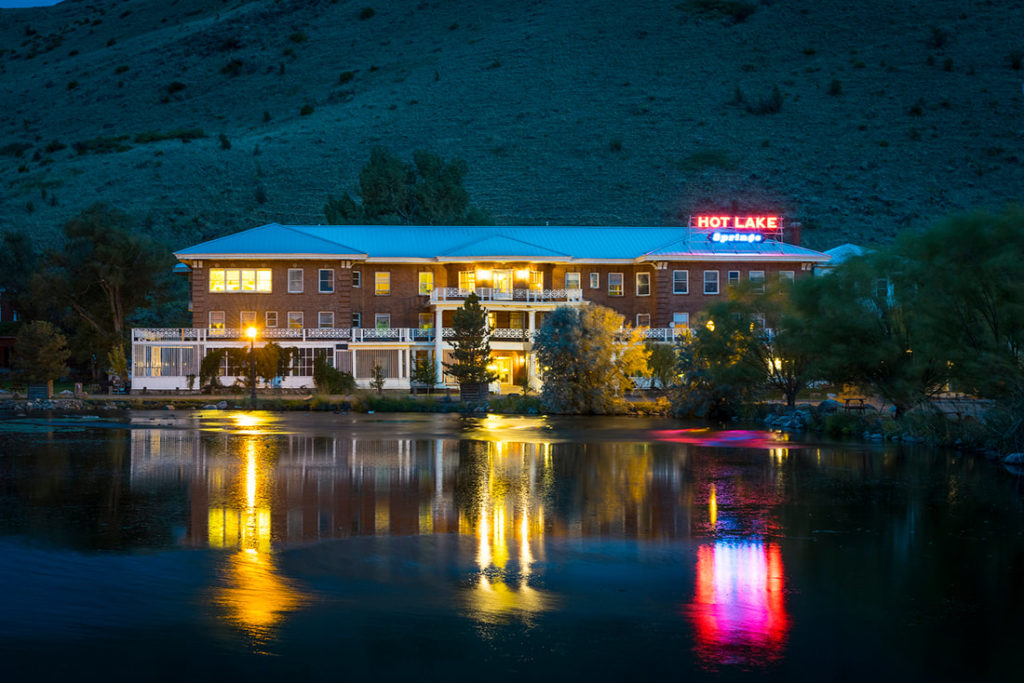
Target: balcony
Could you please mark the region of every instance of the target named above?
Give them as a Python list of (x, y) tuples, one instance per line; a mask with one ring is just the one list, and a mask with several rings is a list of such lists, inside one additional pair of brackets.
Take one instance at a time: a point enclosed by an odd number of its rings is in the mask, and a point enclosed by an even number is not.
[(471, 293), (475, 292), (482, 302), (490, 304), (520, 306), (539, 303), (546, 304), (578, 304), (583, 302), (582, 289), (553, 289), (549, 290), (532, 288), (503, 290), (504, 289), (479, 287), (474, 290), (463, 289), (455, 287), (437, 287), (432, 290), (430, 300), (432, 304), (452, 303), (461, 304)]

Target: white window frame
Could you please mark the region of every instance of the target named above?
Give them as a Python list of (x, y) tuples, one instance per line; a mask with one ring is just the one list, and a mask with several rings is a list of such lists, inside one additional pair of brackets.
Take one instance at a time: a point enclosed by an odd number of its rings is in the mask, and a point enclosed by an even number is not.
[(288, 271), (288, 293), (303, 293), (304, 287), (304, 270), (301, 268), (290, 268)]
[(220, 268), (210, 268), (208, 279), (208, 291), (212, 293), (272, 293), (272, 270), (268, 268), (263, 269), (249, 268), (244, 269), (232, 268), (228, 269)]
[(318, 328), (323, 329), (334, 329), (334, 311), (318, 311)]
[[(624, 296), (624, 274), (620, 272), (618, 273), (609, 273), (607, 278), (608, 284), (608, 296), (620, 297)], [(618, 279), (617, 292), (612, 288), (617, 286), (613, 284), (614, 279)]]
[(476, 283), (476, 276), (475, 271), (471, 270), (458, 271), (458, 286), (461, 291), (470, 292), (475, 291)]
[(779, 273), (779, 282), (787, 281), (792, 284), (795, 280), (795, 271), (791, 270), (780, 270)]
[(577, 271), (570, 271), (565, 273), (565, 289), (570, 290), (581, 290), (581, 273)]
[(751, 290), (756, 293), (763, 293), (765, 290), (765, 271), (761, 270), (752, 270), (748, 272), (748, 278), (750, 282)]
[(211, 310), (208, 314), (208, 329), (223, 332), (226, 326), (225, 313), (223, 310)]
[(361, 270), (354, 269), (352, 272), (352, 288), (361, 288)]
[(727, 272), (727, 284), (730, 288), (739, 284), (741, 275), (740, 271), (736, 270), (731, 270)]
[[(651, 272), (637, 272), (635, 275), (635, 288), (636, 296), (651, 296)], [(645, 288), (646, 292), (642, 291), (641, 280), (646, 280)]]
[[(703, 293), (706, 295), (719, 295), (721, 291), (720, 284), (720, 271), (716, 270), (705, 270), (703, 273)], [(713, 275), (713, 277), (709, 279), (709, 275)]]
[(374, 313), (374, 329), (380, 330), (385, 329), (391, 329), (391, 313)]
[[(674, 270), (672, 275), (673, 287), (673, 294), (680, 295), (688, 295), (688, 270)], [(677, 287), (677, 276), (681, 274), (682, 276), (682, 283), (681, 292), (679, 287)]]
[(287, 329), (302, 329), (304, 325), (304, 313), (301, 311), (287, 311)]
[[(318, 269), (318, 293), (334, 293), (335, 275), (333, 269), (329, 268), (327, 269)], [(325, 288), (325, 280), (324, 278), (325, 274), (329, 274), (328, 281)]]
[(689, 329), (689, 312), (673, 312), (672, 327), (677, 328)]
[(352, 314), (352, 328), (361, 328), (361, 313), (355, 310)]
[(390, 271), (377, 271), (375, 274), (375, 296), (389, 296), (391, 292), (391, 288)]
[(418, 294), (421, 296), (430, 296), (433, 290), (434, 284), (434, 273), (431, 271), (420, 271), (418, 274)]
[(257, 311), (250, 311), (244, 310), (239, 312), (240, 329), (244, 332), (248, 327), (256, 325), (256, 321)]
[(270, 328), (276, 328), (278, 324), (278, 318), (277, 311), (266, 311), (265, 316), (265, 327)]
[(589, 285), (590, 289), (600, 289), (600, 272), (589, 272)]
[(434, 325), (434, 314), (421, 312), (418, 315), (418, 325), (419, 329), (424, 330), (433, 329)]
[(651, 327), (651, 315), (648, 313), (638, 313), (636, 316), (636, 327)]

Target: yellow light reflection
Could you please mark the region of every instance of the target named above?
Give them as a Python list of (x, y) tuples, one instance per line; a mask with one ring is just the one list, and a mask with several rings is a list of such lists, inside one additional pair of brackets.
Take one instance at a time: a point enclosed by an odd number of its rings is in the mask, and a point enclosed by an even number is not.
[(223, 611), (223, 617), (248, 635), (255, 649), (262, 651), (272, 635), (274, 627), (289, 613), (298, 609), (308, 602), (308, 598), (289, 580), (279, 574), (272, 555), (252, 549), (246, 549), (233, 554), (227, 560), (225, 570), (225, 586), (219, 589), (215, 597), (215, 602)]
[(713, 483), (710, 488), (709, 503), (709, 516), (710, 524), (713, 528), (717, 523), (717, 506), (716, 489)]
[(265, 424), (266, 420), (262, 415), (250, 413), (235, 413), (230, 416), (232, 420), (239, 429), (249, 429), (259, 427)]

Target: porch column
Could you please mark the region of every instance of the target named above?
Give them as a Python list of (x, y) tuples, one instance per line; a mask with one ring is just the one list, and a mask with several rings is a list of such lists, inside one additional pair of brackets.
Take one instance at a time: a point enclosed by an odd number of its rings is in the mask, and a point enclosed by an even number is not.
[(442, 339), (443, 335), (442, 326), (442, 310), (438, 308), (435, 312), (434, 337), (434, 355), (435, 373), (438, 384), (443, 384), (443, 369), (442, 360), (443, 356), (442, 349)]
[(536, 356), (533, 350), (533, 338), (535, 331), (536, 320), (534, 310), (528, 310), (528, 331), (529, 341), (528, 345), (529, 351), (526, 358), (527, 366), (527, 383), (530, 388), (535, 388), (538, 383), (536, 369)]

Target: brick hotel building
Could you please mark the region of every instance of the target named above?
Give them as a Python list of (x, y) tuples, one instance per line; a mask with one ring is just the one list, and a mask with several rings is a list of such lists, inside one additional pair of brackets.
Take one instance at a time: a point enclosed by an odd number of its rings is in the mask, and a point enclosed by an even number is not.
[[(299, 350), (291, 375), (280, 380), (284, 388), (312, 387), (313, 360), (320, 355), (367, 386), (375, 364), (383, 369), (387, 388), (408, 388), (416, 360), (427, 357), (447, 384), (442, 362), (449, 360), (452, 317), (470, 292), (476, 292), (487, 310), (493, 361), (501, 384), (540, 383), (531, 341), (545, 314), (558, 307), (593, 302), (616, 310), (632, 325), (645, 327), (650, 338), (673, 342), (708, 304), (727, 296), (728, 287), (745, 280), (757, 284), (809, 275), (830, 257), (799, 245), (799, 230), (783, 231), (781, 218), (769, 217), (702, 216), (692, 219), (689, 227), (437, 226), (308, 226), (269, 224), (182, 249), (174, 254), (189, 279), (192, 329), (133, 329), (133, 391), (186, 389), (189, 375), (199, 376), (199, 362), (209, 348), (250, 346), (244, 330), (257, 328), (257, 346), (270, 341)], [(225, 364), (223, 383), (231, 385), (234, 371)]]

